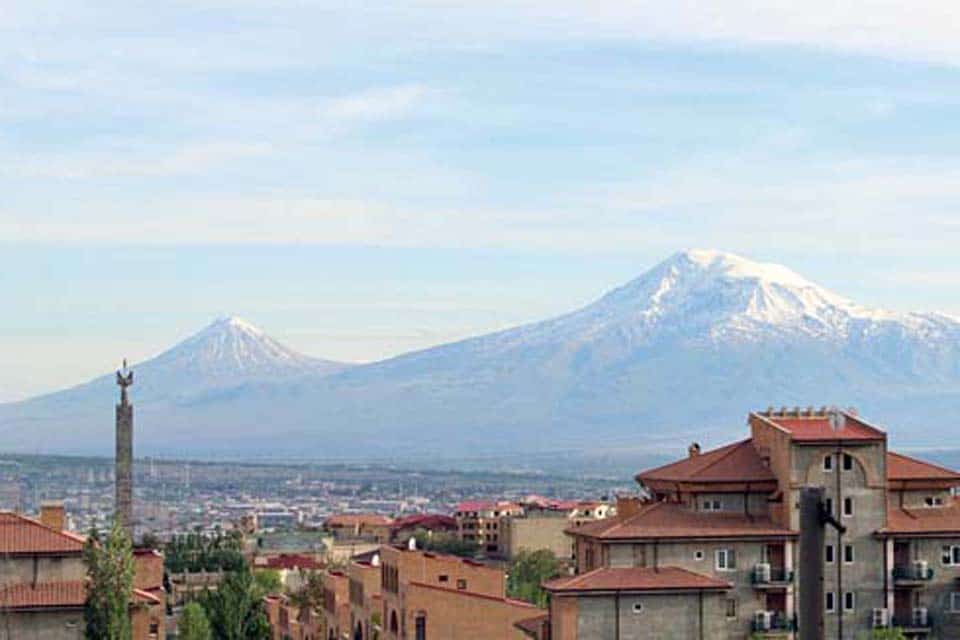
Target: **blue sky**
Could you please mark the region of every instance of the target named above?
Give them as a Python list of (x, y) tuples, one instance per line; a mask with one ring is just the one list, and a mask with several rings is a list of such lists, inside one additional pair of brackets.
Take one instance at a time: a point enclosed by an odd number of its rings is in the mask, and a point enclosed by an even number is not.
[(167, 3), (55, 2), (6, 2), (0, 16), (0, 274), (0, 400), (17, 398), (79, 381), (108, 369), (121, 357), (146, 358), (223, 314), (239, 313), (305, 353), (348, 360), (369, 360), (562, 312), (580, 306), (682, 247), (712, 247), (783, 263), (861, 303), (960, 313), (956, 292), (960, 233), (960, 43), (952, 29), (960, 19), (956, 3), (884, 1), (780, 3), (761, 9), (746, 1), (688, 2), (399, 2), (359, 9), (328, 3), (199, 0)]

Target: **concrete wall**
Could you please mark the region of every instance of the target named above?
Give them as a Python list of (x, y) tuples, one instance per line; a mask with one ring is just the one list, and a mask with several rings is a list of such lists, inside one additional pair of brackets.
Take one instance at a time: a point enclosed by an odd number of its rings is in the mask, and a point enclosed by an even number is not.
[(501, 522), (501, 543), (504, 554), (509, 558), (513, 558), (522, 550), (533, 551), (544, 549), (552, 551), (557, 558), (565, 560), (571, 559), (573, 555), (573, 548), (572, 539), (563, 532), (571, 525), (566, 517), (545, 516), (546, 517), (504, 518)]
[(80, 554), (70, 556), (60, 557), (38, 556), (14, 556), (4, 559), (0, 564), (0, 584), (23, 583), (62, 581), (76, 581), (85, 579), (86, 571)]
[[(613, 595), (581, 596), (576, 599), (577, 624), (575, 637), (579, 640), (687, 640), (740, 639), (748, 637), (748, 631), (743, 629), (730, 633), (724, 625), (725, 598), (722, 594), (700, 593), (690, 593), (638, 595)], [(571, 636), (561, 627), (556, 640), (568, 640)], [(558, 614), (561, 607), (554, 607)]]
[(69, 611), (47, 612), (24, 612), (10, 613), (4, 621), (4, 628), (0, 630), (0, 634), (6, 634), (6, 629), (9, 628), (9, 638), (19, 640), (82, 640), (84, 636), (84, 624), (82, 607)]
[(405, 589), (406, 621), (406, 638), (414, 638), (416, 617), (424, 615), (426, 623), (426, 636), (427, 640), (470, 639), (525, 640), (527, 636), (513, 625), (520, 620), (537, 616), (543, 611), (531, 605), (524, 605), (490, 597), (451, 590), (422, 587), (417, 585), (408, 585)]

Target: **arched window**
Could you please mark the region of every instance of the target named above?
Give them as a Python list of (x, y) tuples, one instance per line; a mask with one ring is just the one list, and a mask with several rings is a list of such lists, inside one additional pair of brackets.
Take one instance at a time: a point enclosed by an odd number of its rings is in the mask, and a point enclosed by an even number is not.
[(396, 612), (395, 610), (391, 612), (390, 623), (390, 629), (391, 633), (397, 633), (399, 630), (399, 626)]
[(426, 613), (418, 613), (415, 618), (415, 640), (426, 640)]
[(354, 633), (354, 640), (363, 640), (364, 636), (363, 635), (363, 628), (361, 622), (358, 621)]

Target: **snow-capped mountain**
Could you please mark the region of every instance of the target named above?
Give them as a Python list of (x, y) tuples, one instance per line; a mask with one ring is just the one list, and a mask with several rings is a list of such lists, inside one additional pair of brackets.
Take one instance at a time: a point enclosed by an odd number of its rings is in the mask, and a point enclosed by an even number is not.
[[(852, 405), (883, 423), (904, 442), (930, 443), (953, 428), (943, 418), (960, 408), (960, 321), (941, 314), (899, 313), (867, 308), (818, 286), (786, 268), (715, 251), (693, 250), (679, 253), (584, 308), (553, 319), (411, 353), (385, 361), (343, 369), (296, 355), (235, 320), (216, 324), (167, 353), (138, 367), (138, 423), (144, 442), (160, 451), (249, 452), (267, 448), (281, 454), (341, 456), (515, 452), (643, 445), (659, 438), (724, 438), (741, 433), (746, 412), (771, 405)], [(152, 394), (150, 386), (175, 376), (193, 380), (222, 366), (224, 373), (211, 376), (232, 383), (189, 396), (170, 395), (179, 383), (164, 382), (166, 396)], [(51, 424), (73, 420), (51, 401), (58, 394), (16, 405), (19, 424), (27, 424), (41, 407)], [(113, 392), (97, 388), (98, 402), (109, 408)], [(10, 407), (0, 407), (0, 424), (10, 424)], [(98, 419), (110, 426), (111, 412), (102, 410)]]
[[(135, 383), (131, 392), (146, 423), (138, 435), (140, 443), (163, 441), (164, 433), (182, 430), (187, 434), (193, 428), (187, 416), (183, 425), (171, 424), (168, 418), (186, 408), (221, 402), (242, 393), (245, 387), (252, 384), (288, 382), (309, 377), (315, 379), (347, 369), (350, 364), (309, 357), (291, 350), (242, 318), (232, 316), (221, 318), (154, 358), (130, 365), (135, 372)], [(0, 435), (5, 443), (1, 448), (17, 450), (109, 451), (108, 445), (112, 437), (112, 405), (116, 399), (115, 375), (111, 372), (82, 385), (22, 402), (0, 406)], [(56, 437), (47, 437), (46, 432), (58, 429)], [(200, 441), (203, 435), (193, 434)]]

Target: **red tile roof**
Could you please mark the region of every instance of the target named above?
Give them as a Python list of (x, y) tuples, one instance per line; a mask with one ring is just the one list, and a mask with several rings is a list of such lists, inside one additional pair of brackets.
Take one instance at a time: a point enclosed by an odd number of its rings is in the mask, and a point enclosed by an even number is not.
[(696, 512), (681, 504), (664, 502), (657, 502), (641, 506), (638, 513), (625, 517), (619, 516), (584, 524), (567, 530), (570, 534), (602, 539), (698, 538), (779, 537), (793, 537), (796, 533), (773, 523), (769, 518), (761, 516), (749, 517), (742, 513), (710, 513)]
[(455, 511), (460, 512), (468, 512), (494, 510), (516, 510), (520, 508), (518, 504), (507, 501), (475, 500), (473, 501), (465, 501), (460, 503), (456, 506)]
[(535, 638), (540, 638), (545, 626), (549, 623), (550, 615), (546, 613), (538, 616), (521, 620), (514, 623), (515, 627), (530, 637)]
[(886, 435), (883, 431), (869, 425), (860, 418), (850, 413), (842, 412), (843, 420), (843, 426), (837, 430), (832, 427), (829, 416), (821, 413), (810, 416), (790, 416), (770, 415), (762, 413), (754, 414), (763, 420), (773, 424), (790, 433), (793, 440), (798, 441), (819, 441), (850, 440), (865, 441), (885, 439)]
[(278, 556), (268, 557), (264, 565), (256, 565), (272, 569), (281, 570), (308, 569), (318, 570), (324, 568), (325, 565), (308, 556), (293, 554), (281, 554)]
[(395, 520), (392, 526), (395, 529), (401, 529), (413, 527), (434, 528), (447, 528), (452, 529), (457, 527), (457, 523), (455, 519), (449, 516), (441, 514), (416, 514)]
[(947, 480), (960, 481), (960, 474), (950, 469), (929, 463), (897, 453), (888, 451), (886, 459), (887, 463), (887, 474), (888, 480), (900, 481), (917, 480)]
[(615, 568), (604, 567), (576, 576), (555, 579), (544, 584), (544, 588), (553, 593), (592, 591), (664, 591), (687, 590), (725, 590), (733, 586), (728, 582), (676, 567), (662, 567), (657, 569), (645, 567)]
[(637, 474), (636, 479), (641, 482), (654, 481), (714, 483), (723, 482), (754, 482), (775, 481), (775, 477), (765, 464), (753, 445), (752, 439), (747, 439), (726, 446)]
[[(29, 583), (19, 583), (0, 587), (0, 606), (11, 609), (64, 608), (75, 608), (83, 606), (86, 596), (86, 583), (82, 581), (68, 581), (64, 582), (49, 582), (33, 585)], [(135, 588), (134, 593), (134, 601), (150, 604), (161, 604), (161, 599), (147, 592)]]
[(84, 537), (70, 532), (60, 531), (50, 528), (36, 520), (11, 512), (0, 512), (0, 554), (81, 554), (85, 540)]
[(947, 535), (951, 537), (960, 536), (960, 500), (953, 497), (948, 505), (941, 507), (917, 508), (900, 508), (892, 500), (888, 506), (887, 515), (887, 524), (879, 533), (922, 535)]

